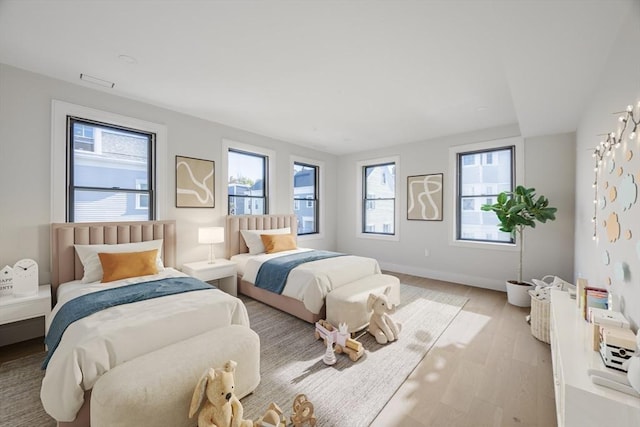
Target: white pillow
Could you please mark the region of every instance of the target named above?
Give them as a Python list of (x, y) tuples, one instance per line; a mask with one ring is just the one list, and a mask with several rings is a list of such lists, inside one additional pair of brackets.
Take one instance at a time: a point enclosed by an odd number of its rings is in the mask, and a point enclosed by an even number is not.
[(157, 249), (158, 251), (156, 259), (156, 264), (158, 271), (164, 271), (164, 266), (162, 260), (162, 251), (163, 239), (154, 240), (135, 243), (117, 244), (81, 245), (74, 245), (77, 253), (84, 268), (84, 275), (82, 279), (82, 283), (90, 283), (102, 280), (103, 274), (102, 266), (97, 253), (114, 253), (137, 252), (147, 251)]
[(285, 228), (278, 229), (260, 230), (240, 230), (241, 233), (249, 250), (249, 254), (260, 254), (265, 252), (265, 248), (261, 239), (260, 235), (265, 234), (291, 234), (290, 226)]

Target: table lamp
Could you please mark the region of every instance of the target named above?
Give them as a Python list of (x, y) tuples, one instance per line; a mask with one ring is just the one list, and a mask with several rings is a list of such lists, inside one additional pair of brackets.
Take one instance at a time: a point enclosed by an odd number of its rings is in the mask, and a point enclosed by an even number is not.
[(215, 244), (224, 242), (224, 227), (200, 227), (198, 230), (198, 240), (200, 244), (210, 244), (209, 255), (209, 264), (215, 263), (215, 258), (213, 246)]

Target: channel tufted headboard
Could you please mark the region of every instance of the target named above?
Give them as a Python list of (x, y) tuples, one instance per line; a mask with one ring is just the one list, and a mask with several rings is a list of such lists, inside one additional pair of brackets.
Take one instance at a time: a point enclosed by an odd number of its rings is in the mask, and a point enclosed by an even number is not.
[(74, 244), (109, 244), (132, 243), (151, 240), (163, 239), (162, 257), (164, 265), (168, 267), (176, 267), (176, 227), (174, 219), (164, 221), (112, 222), (86, 223), (57, 223), (51, 224), (51, 264), (52, 268), (51, 277), (52, 292), (54, 296), (59, 284), (83, 278), (83, 267), (74, 248)]
[(230, 215), (226, 217), (225, 231), (226, 235), (225, 237), (226, 257), (228, 259), (234, 255), (249, 252), (244, 240), (241, 236), (240, 230), (265, 230), (290, 227), (293, 235), (295, 236), (297, 232), (297, 216), (294, 214), (275, 214), (271, 215), (240, 215), (238, 216)]

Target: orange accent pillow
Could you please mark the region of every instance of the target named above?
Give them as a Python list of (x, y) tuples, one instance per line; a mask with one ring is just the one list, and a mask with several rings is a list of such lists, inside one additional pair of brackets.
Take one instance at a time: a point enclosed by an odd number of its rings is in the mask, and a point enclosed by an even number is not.
[(264, 246), (266, 254), (289, 250), (297, 249), (296, 241), (293, 235), (289, 234), (262, 234), (260, 236)]
[(122, 279), (147, 275), (157, 274), (158, 270), (156, 260), (158, 249), (148, 251), (117, 253), (97, 253), (102, 266), (103, 272), (102, 284)]

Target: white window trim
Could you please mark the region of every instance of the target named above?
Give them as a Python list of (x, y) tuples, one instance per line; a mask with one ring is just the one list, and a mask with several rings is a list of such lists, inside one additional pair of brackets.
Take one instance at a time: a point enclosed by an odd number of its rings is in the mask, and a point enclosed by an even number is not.
[(275, 187), (276, 155), (275, 151), (265, 148), (223, 138), (222, 141), (222, 151), (221, 155), (222, 163), (221, 167), (222, 177), (220, 181), (222, 185), (222, 190), (218, 193), (223, 195), (223, 199), (221, 204), (221, 208), (224, 215), (228, 215), (228, 157), (229, 149), (233, 149), (253, 153), (267, 157), (268, 161), (267, 191), (268, 205), (268, 214), (277, 210)]
[[(358, 161), (357, 163), (356, 196), (356, 237), (361, 238), (379, 240), (396, 241), (400, 241), (400, 230), (399, 226), (400, 218), (400, 183), (401, 179), (400, 168), (400, 156), (387, 156), (389, 157)], [(363, 226), (362, 222), (363, 204), (363, 173), (362, 171), (365, 166), (388, 163), (395, 163), (395, 200), (394, 225), (395, 235), (388, 235), (365, 233), (362, 232)]]
[(457, 169), (457, 154), (472, 151), (488, 150), (508, 146), (515, 146), (515, 169), (516, 173), (515, 180), (516, 185), (525, 185), (524, 179), (525, 175), (524, 150), (524, 142), (522, 137), (511, 137), (508, 138), (486, 141), (478, 143), (453, 146), (449, 148), (449, 178), (453, 185), (451, 195), (451, 228), (449, 236), (449, 245), (454, 246), (481, 249), (491, 249), (509, 251), (518, 251), (521, 243), (517, 238), (515, 243), (463, 241), (456, 239), (457, 215), (456, 205), (457, 201), (458, 176)]
[(323, 161), (292, 155), (290, 157), (290, 171), (289, 200), (293, 200), (294, 194), (294, 182), (293, 178), (294, 170), (294, 163), (302, 163), (318, 167), (318, 180), (317, 185), (319, 186), (318, 190), (319, 212), (318, 211), (319, 219), (318, 228), (319, 232), (315, 234), (305, 234), (296, 237), (299, 241), (325, 239), (325, 220), (326, 216), (325, 211), (325, 164)]
[(73, 116), (96, 121), (134, 129), (155, 134), (155, 145), (156, 157), (155, 161), (156, 177), (156, 186), (154, 195), (156, 214), (156, 220), (166, 219), (168, 187), (167, 183), (167, 129), (164, 125), (70, 103), (53, 99), (51, 118), (52, 124), (51, 147), (51, 222), (66, 223), (67, 196), (66, 192), (67, 158), (67, 116)]

